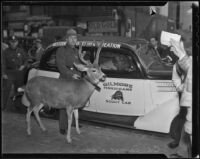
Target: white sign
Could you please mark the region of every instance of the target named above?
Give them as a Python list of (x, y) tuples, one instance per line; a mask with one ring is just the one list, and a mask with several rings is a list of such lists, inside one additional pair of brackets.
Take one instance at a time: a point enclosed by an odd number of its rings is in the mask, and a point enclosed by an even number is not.
[(79, 27), (83, 29), (87, 29), (87, 25), (86, 22), (78, 22), (77, 27)]
[(114, 21), (100, 21), (98, 22), (88, 22), (88, 29), (89, 33), (95, 33), (110, 32), (116, 32), (118, 31), (118, 27), (116, 22)]
[(161, 44), (169, 46), (171, 45), (170, 40), (171, 39), (175, 40), (176, 41), (180, 41), (181, 36), (177, 34), (170, 33), (165, 31), (162, 31), (161, 34), (161, 39), (160, 37), (161, 41)]

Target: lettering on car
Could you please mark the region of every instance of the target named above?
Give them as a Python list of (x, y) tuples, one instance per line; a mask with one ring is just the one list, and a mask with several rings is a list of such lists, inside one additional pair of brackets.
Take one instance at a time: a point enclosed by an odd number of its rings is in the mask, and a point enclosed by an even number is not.
[[(103, 47), (106, 48), (113, 48), (120, 49), (121, 48), (121, 44), (114, 43), (110, 43), (107, 42), (103, 43)], [(97, 43), (98, 46), (98, 43), (100, 43), (100, 42), (94, 42), (96, 41), (92, 42), (94, 41), (90, 42), (92, 41), (84, 41), (80, 42), (77, 42), (76, 46), (77, 44), (78, 46), (81, 42), (82, 46), (93, 47), (95, 47), (96, 45), (96, 43)]]

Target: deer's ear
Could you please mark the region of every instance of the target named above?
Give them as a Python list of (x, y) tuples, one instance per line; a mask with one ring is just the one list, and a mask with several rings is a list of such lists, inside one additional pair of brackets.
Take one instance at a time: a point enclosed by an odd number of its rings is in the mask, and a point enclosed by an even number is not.
[(76, 68), (80, 71), (83, 72), (83, 71), (87, 71), (88, 69), (86, 66), (81, 64), (73, 63)]

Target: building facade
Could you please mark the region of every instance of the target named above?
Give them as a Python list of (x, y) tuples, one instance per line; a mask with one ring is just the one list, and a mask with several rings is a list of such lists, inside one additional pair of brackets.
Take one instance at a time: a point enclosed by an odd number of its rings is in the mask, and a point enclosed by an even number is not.
[(16, 6), (3, 6), (3, 27), (4, 35), (11, 35), (13, 30), (17, 35), (22, 36), (40, 36), (40, 29), (47, 26), (59, 26), (76, 27), (79, 34), (86, 35), (95, 35), (102, 36), (100, 35), (113, 36), (123, 36), (133, 38), (145, 38), (147, 39), (152, 36), (158, 36), (162, 30), (173, 32), (181, 27), (184, 28), (191, 28), (191, 17), (186, 18), (185, 12), (186, 4), (170, 1), (164, 6), (155, 6), (156, 14), (154, 15), (150, 15), (150, 6), (145, 6), (140, 7), (138, 6), (68, 6), (32, 5), (26, 6), (22, 5)]

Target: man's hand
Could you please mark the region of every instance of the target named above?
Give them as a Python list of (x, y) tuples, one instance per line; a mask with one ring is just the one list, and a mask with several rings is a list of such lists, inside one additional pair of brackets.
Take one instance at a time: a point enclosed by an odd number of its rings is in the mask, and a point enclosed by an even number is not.
[(4, 79), (8, 79), (8, 77), (5, 73), (4, 75), (2, 75), (3, 80)]
[(183, 92), (184, 88), (184, 84), (182, 84), (178, 87), (177, 88), (177, 92)]
[(186, 54), (186, 52), (184, 48), (183, 42), (182, 41), (178, 42), (172, 39), (171, 39), (170, 43), (171, 41), (171, 47), (170, 51), (173, 51), (175, 55), (179, 57), (179, 60), (183, 58)]
[(75, 73), (72, 77), (75, 79), (80, 79), (80, 76), (76, 74)]
[(22, 64), (18, 70), (21, 71), (26, 67), (23, 65)]

